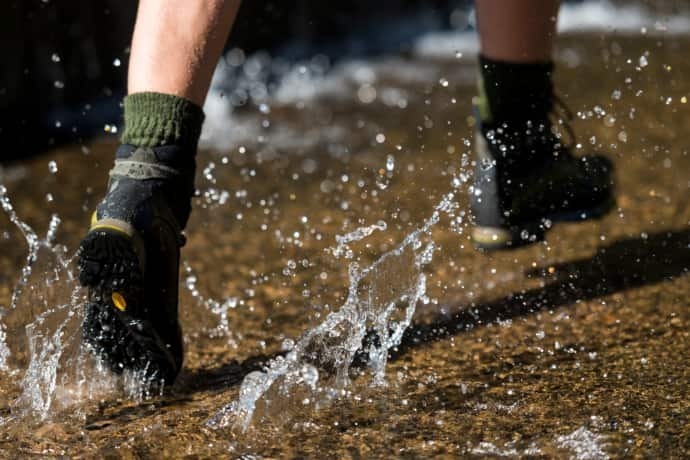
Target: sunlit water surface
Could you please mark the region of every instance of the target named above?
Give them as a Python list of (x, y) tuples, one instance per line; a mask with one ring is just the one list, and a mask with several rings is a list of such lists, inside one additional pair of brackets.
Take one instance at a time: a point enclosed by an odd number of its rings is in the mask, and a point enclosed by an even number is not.
[[(557, 87), (576, 115), (577, 152), (603, 151), (617, 164), (618, 208), (601, 221), (555, 227), (543, 245), (491, 255), (476, 253), (467, 240), (473, 133), (470, 102), (473, 94), (474, 60), (471, 54), (387, 56), (343, 63), (325, 73), (321, 57), (294, 69), (296, 81), (255, 94), (255, 101), (230, 113), (221, 68), (206, 109), (210, 116), (198, 162), (198, 194), (183, 253), (181, 309), (186, 343), (185, 368), (177, 383), (160, 395), (148, 393), (133, 376), (113, 377), (80, 347), (79, 327), (84, 294), (74, 277), (74, 251), (103, 188), (115, 145), (115, 136), (81, 146), (63, 148), (1, 170), (0, 301), (2, 312), (0, 335), (0, 448), (5, 454), (160, 456), (256, 454), (266, 456), (569, 456), (582, 459), (632, 455), (681, 457), (688, 454), (688, 310), (690, 247), (686, 128), (690, 123), (686, 52), (690, 39), (660, 29), (647, 35), (566, 35), (559, 41)], [(258, 68), (273, 64), (264, 56)]]

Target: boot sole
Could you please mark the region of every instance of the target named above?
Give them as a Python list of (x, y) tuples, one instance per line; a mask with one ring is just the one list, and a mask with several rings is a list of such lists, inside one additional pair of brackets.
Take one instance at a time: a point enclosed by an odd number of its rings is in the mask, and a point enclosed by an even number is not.
[(483, 251), (490, 251), (510, 249), (515, 249), (543, 241), (546, 234), (552, 227), (546, 228), (543, 224), (543, 220), (549, 220), (554, 224), (564, 222), (581, 222), (587, 220), (599, 219), (609, 212), (615, 205), (615, 199), (611, 197), (603, 203), (588, 209), (558, 213), (545, 216), (542, 220), (529, 222), (511, 228), (486, 226), (476, 226), (472, 229), (471, 238), (476, 249)]
[(83, 340), (92, 351), (98, 356), (117, 374), (126, 370), (134, 371), (143, 381), (153, 384), (172, 383), (178, 372), (174, 359), (150, 321), (139, 319), (144, 308), (144, 279), (142, 265), (135, 249), (142, 246), (137, 242), (138, 235), (130, 233), (127, 223), (110, 222), (94, 226), (83, 240), (79, 250), (79, 278), (81, 285), (89, 288), (89, 300), (85, 306), (84, 319), (82, 326)]

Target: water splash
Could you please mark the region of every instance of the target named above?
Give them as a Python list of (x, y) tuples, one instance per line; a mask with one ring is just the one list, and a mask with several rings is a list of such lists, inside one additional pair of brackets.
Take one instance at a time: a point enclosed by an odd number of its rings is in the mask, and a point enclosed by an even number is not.
[(607, 437), (593, 432), (583, 426), (579, 428), (567, 435), (561, 435), (556, 438), (556, 444), (563, 449), (570, 450), (574, 454), (573, 458), (580, 460), (607, 460), (609, 457), (604, 450), (606, 443)]
[[(39, 415), (41, 419), (46, 419), (56, 398), (60, 364), (61, 359), (66, 355), (69, 343), (69, 332), (77, 328), (73, 323), (80, 321), (69, 303), (47, 311), (26, 327), (29, 349), (29, 365), (21, 382), (22, 394), (14, 404), (15, 408), (24, 408)], [(56, 314), (66, 314), (66, 321), (58, 320), (55, 328), (43, 326)]]
[(7, 371), (8, 367), (7, 363), (10, 357), (10, 350), (7, 344), (7, 332), (4, 325), (2, 321), (1, 321), (4, 315), (3, 313), (0, 317), (0, 371)]
[[(385, 253), (367, 267), (361, 267), (356, 261), (348, 265), (349, 284), (347, 298), (339, 310), (329, 314), (322, 323), (304, 333), (285, 356), (280, 356), (270, 361), (263, 370), (248, 374), (241, 385), (239, 399), (226, 406), (206, 423), (211, 427), (220, 428), (232, 425), (246, 431), (257, 407), (257, 402), (271, 390), (285, 396), (299, 386), (330, 396), (336, 395), (349, 383), (351, 366), (359, 353), (364, 353), (375, 385), (385, 385), (385, 372), (389, 350), (400, 344), (404, 333), (410, 324), (418, 303), (426, 303), (426, 277), (422, 269), (431, 262), (436, 247), (430, 236), (431, 230), (440, 220), (442, 214), (447, 214), (453, 218), (458, 207), (453, 191), (444, 196), (421, 226), (409, 234), (393, 249)], [(376, 230), (385, 229), (385, 225), (380, 222), (368, 227), (363, 227), (337, 239), (339, 246), (365, 238)], [(320, 377), (318, 367), (334, 375), (334, 389), (316, 387)]]
[[(30, 226), (19, 219), (7, 194), (6, 186), (0, 185), (0, 205), (10, 220), (20, 231), (28, 245), (28, 253), (21, 271), (20, 277), (12, 294), (9, 311), (15, 310), (18, 299), (32, 272), (32, 266), (36, 260), (40, 244), (38, 236)], [(11, 353), (8, 343), (7, 328), (5, 322), (9, 312), (3, 311), (0, 317), (4, 319), (0, 324), (0, 370), (9, 371), (8, 363)]]
[[(20, 278), (12, 294), (10, 308), (15, 309), (17, 301), (32, 272), (32, 267), (37, 258), (40, 242), (36, 233), (30, 226), (19, 219), (8, 196), (6, 187), (0, 185), (0, 205), (12, 223), (19, 229), (28, 245), (28, 251), (25, 264), (22, 269)], [(59, 225), (59, 219), (55, 226)], [(54, 231), (50, 235), (54, 236)]]
[(199, 278), (191, 266), (189, 262), (185, 260), (182, 264), (185, 276), (184, 281), (184, 286), (197, 303), (211, 313), (218, 319), (218, 323), (208, 332), (210, 337), (226, 337), (229, 343), (235, 343), (234, 338), (234, 334), (230, 328), (229, 317), (229, 311), (245, 304), (244, 300), (234, 296), (230, 296), (220, 300), (202, 294), (199, 290), (197, 284)]
[[(29, 416), (44, 420), (61, 410), (92, 397), (111, 392), (118, 386), (117, 379), (81, 345), (82, 307), (86, 301), (85, 292), (78, 284), (74, 274), (75, 255), (70, 253), (65, 246), (57, 243), (56, 239), (61, 221), (57, 215), (52, 215), (45, 236), (41, 239), (35, 230), (18, 216), (4, 186), (0, 186), (0, 205), (11, 222), (17, 227), (29, 248), (20, 276), (12, 293), (10, 307), (0, 315), (0, 369), (10, 376), (21, 376), (17, 383), (21, 390), (19, 397), (12, 403), (12, 417), (7, 418), (20, 421)], [(141, 384), (136, 388), (125, 381), (125, 392), (132, 396), (142, 393)]]
[(493, 457), (509, 457), (513, 458), (541, 456), (544, 454), (541, 450), (535, 443), (531, 443), (528, 447), (522, 450), (519, 450), (514, 446), (512, 442), (503, 447), (499, 447), (492, 443), (484, 441), (479, 443), (480, 444), (470, 450), (470, 453), (484, 457), (488, 456)]
[[(12, 293), (10, 307), (3, 315), (0, 327), (0, 366), (4, 371), (11, 371), (10, 361), (12, 357), (15, 371), (26, 367), (21, 383), (22, 393), (12, 407), (18, 411), (28, 411), (45, 418), (55, 401), (62, 365), (66, 369), (74, 369), (66, 366), (64, 360), (78, 355), (74, 350), (80, 343), (78, 331), (81, 322), (76, 305), (82, 304), (84, 300), (73, 274), (73, 256), (69, 258), (67, 248), (55, 242), (61, 219), (56, 215), (52, 215), (44, 238), (40, 238), (35, 230), (19, 218), (9, 198), (5, 187), (0, 186), (0, 205), (11, 222), (18, 228), (28, 247), (27, 255), (18, 280)], [(63, 372), (62, 379), (70, 372)]]
[(336, 235), (335, 239), (337, 244), (335, 248), (329, 248), (328, 250), (335, 258), (339, 258), (343, 256), (348, 259), (353, 258), (354, 254), (348, 244), (354, 242), (359, 241), (369, 236), (376, 231), (385, 231), (387, 227), (386, 221), (380, 220), (376, 223), (368, 226), (358, 228), (344, 235)]

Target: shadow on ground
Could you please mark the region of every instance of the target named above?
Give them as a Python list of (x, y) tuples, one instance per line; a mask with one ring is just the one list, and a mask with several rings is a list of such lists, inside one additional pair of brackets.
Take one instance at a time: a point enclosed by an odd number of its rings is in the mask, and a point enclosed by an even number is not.
[(502, 299), (476, 304), (451, 316), (437, 317), (428, 324), (416, 325), (409, 328), (395, 356), (406, 353), (408, 349), (430, 341), (439, 340), (464, 330), (485, 324), (512, 319), (547, 309), (556, 308), (577, 302), (605, 296), (630, 289), (669, 280), (688, 272), (690, 263), (690, 230), (665, 231), (617, 241), (607, 246), (600, 247), (593, 257), (551, 266), (553, 275), (549, 274), (548, 268), (541, 268), (530, 271), (527, 275), (555, 279), (543, 287), (512, 294)]
[[(669, 280), (688, 273), (690, 263), (690, 230), (665, 231), (617, 241), (607, 246), (600, 247), (594, 256), (557, 265), (550, 270), (541, 268), (530, 271), (527, 276), (549, 278), (553, 280), (543, 287), (511, 294), (507, 297), (492, 301), (476, 303), (456, 314), (437, 316), (427, 323), (413, 325), (406, 331), (401, 344), (392, 354), (391, 358), (395, 359), (426, 343), (437, 341), (475, 327), (528, 315), (547, 309), (556, 308), (634, 288)], [(183, 374), (178, 390), (181, 395), (198, 392), (222, 390), (239, 384), (247, 373), (260, 369), (268, 361), (278, 354), (268, 355), (256, 355), (242, 362), (234, 361), (213, 368), (197, 370)]]

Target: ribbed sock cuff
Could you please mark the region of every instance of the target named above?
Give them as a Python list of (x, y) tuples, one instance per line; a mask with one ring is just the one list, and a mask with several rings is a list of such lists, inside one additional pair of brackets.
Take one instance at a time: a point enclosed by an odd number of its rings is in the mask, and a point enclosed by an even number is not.
[(204, 117), (203, 110), (196, 104), (186, 99), (174, 95), (152, 92), (142, 92), (127, 96), (124, 100), (124, 112), (125, 126), (121, 141), (125, 144), (129, 144), (139, 147), (154, 147), (164, 145), (175, 145), (185, 148), (196, 149)]
[(552, 108), (553, 98), (553, 87), (552, 83), (553, 63), (549, 61), (528, 63), (520, 63), (495, 60), (479, 55), (480, 77), (479, 83), (480, 101), (479, 106), (483, 121), (488, 122), (508, 122), (524, 120), (539, 120), (547, 117), (548, 113)]

